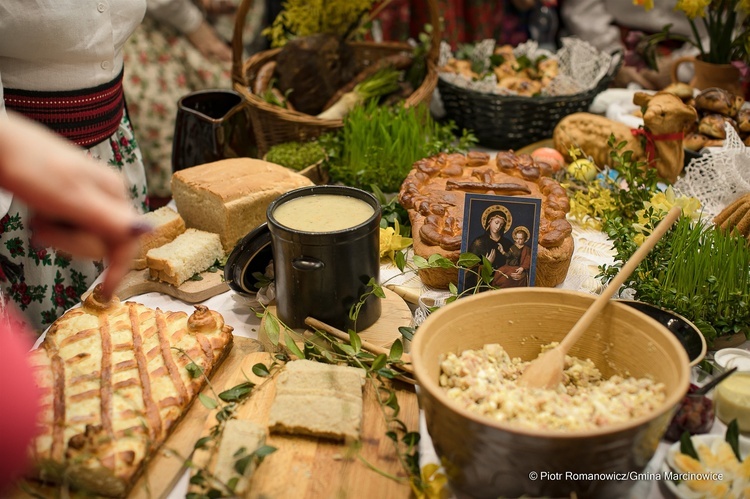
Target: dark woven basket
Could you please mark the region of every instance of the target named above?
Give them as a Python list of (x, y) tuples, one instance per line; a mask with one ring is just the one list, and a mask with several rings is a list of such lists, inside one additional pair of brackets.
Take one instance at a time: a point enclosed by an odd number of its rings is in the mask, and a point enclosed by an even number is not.
[(538, 97), (508, 96), (485, 93), (457, 86), (442, 79), (438, 78), (438, 87), (446, 112), (446, 118), (453, 120), (459, 128), (465, 128), (473, 131), (482, 146), (499, 150), (517, 149), (538, 141), (552, 137), (553, 130), (559, 121), (569, 114), (587, 111), (595, 96), (607, 88), (616, 74), (622, 62), (622, 58), (616, 55), (608, 72), (593, 89), (579, 94), (553, 97), (544, 96)]

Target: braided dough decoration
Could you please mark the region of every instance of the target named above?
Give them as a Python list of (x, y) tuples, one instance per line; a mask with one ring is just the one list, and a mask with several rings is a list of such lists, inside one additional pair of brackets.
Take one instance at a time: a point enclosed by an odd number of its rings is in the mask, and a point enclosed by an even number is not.
[[(549, 176), (553, 172), (546, 163), (535, 161), (529, 154), (517, 155), (509, 151), (501, 151), (492, 161), (487, 153), (473, 152), (466, 154), (442, 154), (417, 161), (402, 185), (398, 200), (408, 211), (412, 226), (415, 254), (427, 258), (436, 252), (456, 262), (460, 253), (465, 196), (466, 192), (540, 198), (542, 202), (538, 244), (536, 286), (555, 286), (564, 280), (573, 251), (572, 229), (565, 217), (569, 210), (569, 200), (563, 187)], [(425, 285), (445, 290), (451, 282), (456, 283), (458, 277), (456, 269), (422, 269), (419, 274)]]

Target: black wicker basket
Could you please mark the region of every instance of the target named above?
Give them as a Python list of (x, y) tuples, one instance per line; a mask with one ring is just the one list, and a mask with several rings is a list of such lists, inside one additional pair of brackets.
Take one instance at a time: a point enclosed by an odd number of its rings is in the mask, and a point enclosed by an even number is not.
[(497, 95), (460, 87), (438, 78), (438, 87), (446, 113), (446, 118), (453, 120), (459, 128), (465, 128), (473, 131), (477, 137), (480, 145), (498, 150), (517, 149), (538, 141), (552, 137), (553, 129), (562, 118), (573, 113), (587, 111), (595, 96), (608, 87), (619, 69), (623, 58), (616, 55), (608, 72), (592, 90), (578, 94), (553, 97), (549, 96), (533, 97)]

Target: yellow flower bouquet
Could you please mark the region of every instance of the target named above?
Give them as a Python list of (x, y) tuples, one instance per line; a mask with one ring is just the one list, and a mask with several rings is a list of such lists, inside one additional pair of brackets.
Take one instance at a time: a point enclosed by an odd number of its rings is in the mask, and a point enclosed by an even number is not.
[[(674, 10), (684, 13), (690, 24), (693, 36), (687, 37), (670, 32), (671, 25), (666, 25), (662, 32), (643, 38), (640, 43), (644, 57), (650, 66), (655, 67), (655, 45), (664, 40), (678, 40), (693, 45), (699, 50), (701, 61), (717, 64), (730, 64), (734, 62), (748, 63), (748, 54), (750, 54), (750, 21), (747, 16), (750, 12), (750, 0), (678, 0)], [(660, 0), (633, 0), (633, 4), (643, 6), (647, 12), (654, 7), (654, 2)], [(701, 22), (706, 31), (709, 43), (705, 45), (699, 34), (697, 23)]]

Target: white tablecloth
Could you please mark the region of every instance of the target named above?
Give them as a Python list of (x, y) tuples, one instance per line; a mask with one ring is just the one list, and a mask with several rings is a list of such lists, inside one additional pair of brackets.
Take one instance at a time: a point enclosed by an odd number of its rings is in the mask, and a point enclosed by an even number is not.
[[(571, 262), (571, 266), (565, 281), (558, 287), (594, 293), (600, 289), (600, 285), (594, 277), (598, 272), (599, 265), (613, 263), (613, 253), (611, 247), (603, 233), (574, 225), (575, 250)], [(250, 307), (258, 304), (254, 301), (228, 290), (201, 303), (222, 314), (226, 323), (234, 327), (234, 335), (257, 339), (260, 321)], [(194, 310), (194, 306), (172, 297), (157, 293), (147, 293), (128, 298), (152, 308), (173, 311), (184, 311), (189, 314)], [(420, 431), (422, 438), (420, 445), (422, 464), (439, 462), (426, 429), (423, 413), (420, 418)], [(634, 485), (630, 498), (635, 499), (657, 499), (663, 496), (658, 484), (653, 482), (639, 482)], [(663, 441), (644, 472), (657, 473), (670, 444)], [(188, 486), (188, 473), (186, 472), (168, 496), (171, 499), (185, 498)], [(411, 286), (420, 291), (425, 291), (419, 280), (412, 274), (400, 279), (396, 278), (397, 283), (407, 286)], [(386, 266), (381, 271), (381, 281), (391, 278), (399, 272)], [(718, 419), (710, 432), (723, 435), (726, 427)], [(750, 341), (742, 347), (750, 349)], [(101, 277), (92, 287), (101, 280)]]

